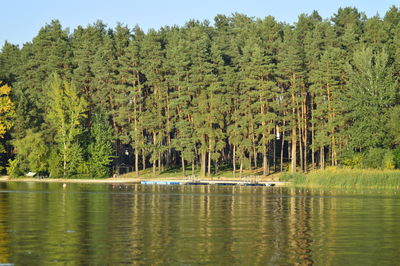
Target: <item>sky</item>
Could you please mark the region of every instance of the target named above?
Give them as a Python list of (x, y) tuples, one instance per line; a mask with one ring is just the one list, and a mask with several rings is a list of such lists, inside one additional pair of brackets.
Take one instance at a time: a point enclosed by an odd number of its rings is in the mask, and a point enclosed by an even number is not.
[(382, 18), (388, 9), (393, 5), (400, 7), (400, 0), (350, 0), (346, 1), (340, 0), (143, 0), (139, 1), (135, 0), (0, 0), (1, 11), (0, 34), (0, 47), (5, 41), (22, 46), (26, 42), (30, 42), (37, 34), (40, 29), (54, 19), (58, 19), (64, 28), (69, 28), (71, 33), (79, 25), (86, 26), (100, 19), (109, 27), (113, 27), (119, 22), (132, 28), (137, 24), (146, 31), (151, 28), (158, 29), (163, 26), (184, 25), (189, 19), (203, 20), (207, 19), (212, 22), (214, 17), (218, 14), (230, 15), (235, 12), (245, 14), (252, 17), (262, 18), (271, 15), (281, 22), (294, 23), (301, 13), (309, 14), (316, 9), (323, 18), (330, 18), (341, 7), (355, 7), (369, 17), (379, 14)]

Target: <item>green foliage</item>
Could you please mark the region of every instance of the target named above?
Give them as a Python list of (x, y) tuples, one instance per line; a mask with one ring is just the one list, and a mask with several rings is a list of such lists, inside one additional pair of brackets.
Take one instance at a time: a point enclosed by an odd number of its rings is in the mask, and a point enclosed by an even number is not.
[(50, 88), (49, 93), (49, 106), (46, 118), (51, 129), (55, 131), (55, 140), (57, 144), (57, 147), (61, 154), (63, 163), (63, 176), (66, 177), (76, 174), (78, 166), (82, 163), (83, 152), (78, 137), (82, 132), (82, 123), (86, 115), (87, 101), (81, 96), (80, 96), (75, 85), (65, 80), (61, 80), (57, 74), (52, 74), (49, 84)]
[[(393, 6), (383, 19), (377, 16), (368, 18), (355, 8), (340, 8), (329, 21), (322, 19), (318, 13), (302, 14), (293, 25), (278, 22), (271, 16), (259, 19), (236, 13), (231, 16), (217, 15), (214, 27), (208, 22), (190, 21), (182, 27), (175, 26), (144, 32), (137, 26), (132, 30), (121, 24), (110, 30), (100, 21), (86, 27), (79, 26), (70, 34), (56, 19), (44, 26), (34, 39), (20, 47), (5, 42), (0, 54), (0, 78), (13, 88), (10, 95), (13, 104), (3, 95), (3, 107), (14, 106), (15, 115), (6, 118), (7, 126), (0, 129), (7, 158), (17, 158), (20, 171), (37, 171), (56, 176), (84, 176), (107, 177), (111, 167), (123, 163), (133, 165), (137, 175), (149, 165), (153, 165), (154, 173), (179, 167), (183, 169), (198, 165), (202, 175), (211, 175), (212, 167), (217, 173), (218, 165), (237, 166), (243, 171), (262, 168), (263, 174), (268, 176), (272, 163), (293, 172), (339, 165), (350, 167), (387, 168), (399, 167), (397, 151), (388, 152), (400, 143), (400, 117), (398, 81), (400, 70), (400, 11)], [(132, 156), (124, 156), (126, 146), (133, 150)], [(4, 107), (0, 113), (9, 113)]]
[(387, 153), (388, 152), (384, 149), (378, 148), (372, 148), (362, 155), (361, 166), (364, 168), (373, 168), (380, 169), (384, 168), (385, 164), (384, 159)]
[(352, 168), (356, 168), (361, 167), (362, 154), (354, 154), (352, 157), (346, 158), (342, 160), (342, 164), (345, 166)]
[(9, 159), (9, 166), (5, 169), (7, 169), (7, 174), (12, 178), (14, 178), (19, 177), (23, 175), (23, 173), (20, 168), (19, 161), (18, 159), (13, 159), (15, 160)]
[(346, 105), (349, 119), (352, 123), (348, 130), (351, 137), (351, 146), (364, 149), (375, 148), (387, 148), (390, 143), (387, 137), (389, 132), (387, 126), (389, 119), (389, 108), (394, 106), (397, 95), (397, 84), (393, 77), (393, 67), (389, 65), (389, 59), (387, 53), (383, 51), (379, 52), (374, 52), (372, 48), (363, 48), (359, 51), (354, 53), (353, 60), (354, 62), (352, 66), (348, 65), (349, 87)]
[(94, 123), (91, 129), (91, 134), (92, 140), (88, 147), (89, 160), (88, 161), (88, 167), (89, 175), (93, 177), (110, 177), (110, 164), (112, 161), (113, 156), (112, 153), (112, 142), (114, 138), (112, 128), (108, 124), (106, 119), (104, 115), (97, 114), (95, 116)]
[(63, 177), (63, 171), (62, 158), (60, 154), (57, 149), (52, 149), (49, 156), (48, 161), (48, 169), (49, 177), (56, 178)]
[(397, 147), (393, 152), (393, 161), (396, 169), (400, 169), (400, 147)]
[(394, 169), (395, 167), (394, 155), (392, 151), (391, 150), (387, 150), (383, 159), (383, 169)]
[(395, 144), (399, 145), (400, 143), (400, 106), (394, 106), (396, 107), (391, 108), (388, 113), (389, 113), (390, 117), (388, 125), (389, 129), (389, 135), (392, 136), (393, 142), (393, 144)]
[(43, 133), (39, 132), (33, 132), (32, 130), (28, 130), (25, 137), (14, 141), (13, 144), (16, 149), (18, 153), (19, 162), (20, 166), (24, 171), (39, 172), (46, 172), (48, 167), (48, 163), (47, 161), (49, 149), (48, 144), (44, 140)]

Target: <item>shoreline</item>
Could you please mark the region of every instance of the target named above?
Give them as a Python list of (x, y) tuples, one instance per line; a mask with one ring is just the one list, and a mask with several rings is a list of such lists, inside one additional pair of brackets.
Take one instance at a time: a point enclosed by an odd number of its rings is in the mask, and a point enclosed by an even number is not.
[(101, 184), (101, 183), (105, 184), (120, 183), (140, 183), (141, 179), (139, 178), (116, 178), (94, 179), (69, 179), (61, 178), (57, 179), (53, 178), (25, 178), (27, 177), (19, 178), (12, 178), (6, 177), (2, 176), (4, 177), (0, 177), (0, 182), (24, 182), (45, 183), (97, 183)]
[[(37, 178), (27, 177), (15, 178), (11, 178), (7, 176), (0, 177), (0, 182), (20, 182), (47, 183), (70, 183), (93, 184), (116, 184), (114, 183), (123, 184), (140, 184), (141, 181), (169, 181), (173, 182), (175, 181), (179, 182), (184, 181), (194, 181), (190, 179), (186, 178), (172, 177), (173, 178), (163, 177), (145, 177), (147, 178), (139, 177), (134, 177), (136, 178), (128, 177), (109, 178), (99, 179), (80, 179), (50, 178)], [(208, 178), (200, 179), (196, 180), (196, 181), (209, 182), (209, 181), (214, 182), (244, 182), (248, 180), (235, 178), (223, 177), (210, 179)], [(285, 186), (289, 182), (271, 180), (271, 178), (261, 178), (256, 182), (270, 182), (274, 183), (278, 186)]]

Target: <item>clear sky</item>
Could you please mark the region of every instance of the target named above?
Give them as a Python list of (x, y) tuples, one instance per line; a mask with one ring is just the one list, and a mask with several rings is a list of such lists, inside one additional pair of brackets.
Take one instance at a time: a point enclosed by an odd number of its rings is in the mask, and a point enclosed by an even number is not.
[(190, 19), (202, 20), (207, 19), (212, 22), (215, 15), (220, 14), (229, 15), (236, 12), (250, 16), (262, 18), (268, 15), (274, 16), (278, 21), (292, 23), (296, 21), (299, 14), (304, 13), (310, 13), (316, 9), (323, 18), (330, 18), (341, 7), (355, 7), (360, 11), (365, 12), (368, 17), (378, 14), (382, 17), (392, 5), (400, 6), (400, 0), (310, 0), (140, 0), (15, 0), (0, 0), (1, 21), (0, 26), (0, 47), (6, 40), (12, 43), (21, 45), (36, 36), (40, 28), (53, 19), (59, 19), (64, 28), (68, 27), (71, 32), (79, 25), (86, 26), (100, 19), (110, 27), (114, 27), (118, 21), (133, 28), (137, 24), (146, 31), (151, 28), (157, 29), (166, 25), (182, 25)]

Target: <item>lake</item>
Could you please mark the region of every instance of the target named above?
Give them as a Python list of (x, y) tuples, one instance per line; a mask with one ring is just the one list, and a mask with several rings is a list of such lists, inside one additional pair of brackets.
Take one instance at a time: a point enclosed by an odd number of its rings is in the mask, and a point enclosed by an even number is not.
[(0, 183), (0, 263), (24, 265), (66, 264), (105, 265), (128, 264), (193, 265), (277, 265), (300, 264), (331, 265), (391, 265), (400, 263), (400, 197), (397, 191), (332, 191), (271, 187), (148, 185), (70, 184), (64, 189), (60, 183)]

